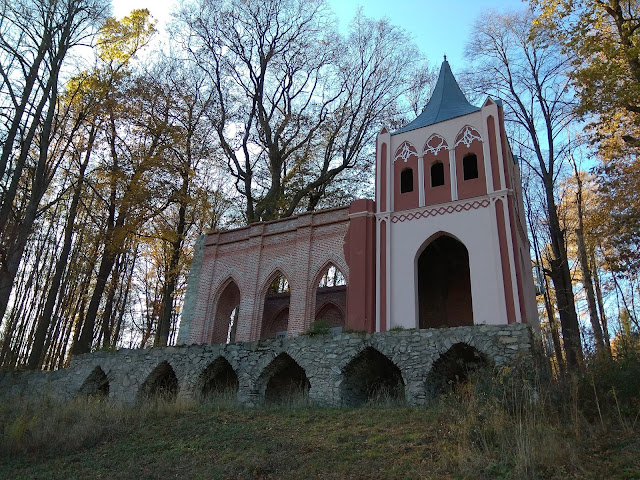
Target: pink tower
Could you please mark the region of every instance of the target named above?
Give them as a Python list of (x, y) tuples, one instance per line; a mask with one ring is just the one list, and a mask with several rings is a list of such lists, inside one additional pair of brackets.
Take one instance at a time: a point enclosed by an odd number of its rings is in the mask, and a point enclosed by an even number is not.
[(432, 96), (424, 110), (413, 122), (393, 133), (383, 129), (377, 138), (376, 209), (376, 331), (385, 331), (393, 327), (418, 328), (451, 327), (484, 324), (506, 324), (525, 322), (537, 328), (538, 322), (519, 170), (506, 138), (502, 102), (488, 98), (480, 109), (471, 105), (460, 89), (445, 58)]

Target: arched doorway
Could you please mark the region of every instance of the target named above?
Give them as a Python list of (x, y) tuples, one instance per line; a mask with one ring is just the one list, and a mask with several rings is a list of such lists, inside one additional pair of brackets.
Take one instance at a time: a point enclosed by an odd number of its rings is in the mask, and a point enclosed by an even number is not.
[(437, 328), (473, 325), (473, 315), (468, 251), (462, 243), (452, 237), (444, 235), (432, 241), (424, 250), (417, 259), (419, 328)]
[(240, 298), (240, 290), (235, 282), (232, 279), (226, 286), (218, 298), (216, 306), (211, 343), (216, 344), (227, 343), (231, 343), (235, 341), (235, 334), (237, 327)]
[(261, 332), (261, 339), (286, 337), (288, 325), (290, 297), (290, 286), (286, 277), (279, 272), (270, 283), (266, 291), (263, 312)]
[(344, 328), (345, 323), (344, 314), (346, 310), (346, 280), (342, 272), (333, 264), (329, 264), (323, 271), (319, 280), (316, 291), (315, 314), (314, 322), (322, 322), (333, 328)]

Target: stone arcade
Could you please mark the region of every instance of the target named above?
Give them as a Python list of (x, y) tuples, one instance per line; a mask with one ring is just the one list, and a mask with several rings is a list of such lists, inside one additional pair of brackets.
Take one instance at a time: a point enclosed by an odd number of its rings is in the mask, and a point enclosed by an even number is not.
[[(381, 393), (417, 406), (428, 403), (444, 384), (467, 375), (455, 365), (486, 364), (500, 366), (531, 359), (531, 332), (539, 329), (518, 166), (510, 150), (505, 133), (502, 103), (488, 98), (480, 109), (466, 101), (445, 59), (430, 102), (414, 121), (392, 134), (385, 129), (376, 138), (376, 200), (356, 200), (350, 205), (202, 236), (192, 264), (178, 339), (179, 347), (86, 354), (73, 359), (68, 369), (51, 373), (6, 373), (0, 376), (0, 395), (44, 393), (63, 399), (79, 394), (102, 394), (129, 404), (158, 393), (181, 398), (199, 398), (221, 392), (232, 392), (240, 402), (248, 406), (290, 398), (292, 393), (302, 393), (317, 405), (359, 405)], [(319, 319), (333, 327), (331, 335), (299, 336)]]

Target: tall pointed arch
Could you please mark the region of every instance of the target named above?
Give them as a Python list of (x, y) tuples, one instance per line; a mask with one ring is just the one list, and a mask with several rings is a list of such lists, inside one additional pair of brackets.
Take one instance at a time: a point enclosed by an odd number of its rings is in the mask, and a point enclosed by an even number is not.
[(473, 311), (471, 289), (471, 281), (468, 250), (464, 244), (453, 236), (443, 232), (439, 232), (428, 239), (417, 253), (415, 263), (417, 281), (417, 305), (418, 317), (417, 324), (418, 328), (432, 328), (466, 326), (473, 325)]
[(276, 269), (269, 277), (263, 288), (264, 302), (263, 306), (260, 336), (261, 339), (270, 338), (286, 337), (288, 326), (291, 287), (288, 277), (283, 273), (281, 269)]
[(333, 328), (344, 328), (345, 324), (346, 300), (347, 280), (341, 269), (332, 261), (329, 261), (321, 268), (314, 278), (314, 288), (313, 292), (314, 306), (313, 321), (321, 321)]
[(221, 284), (215, 297), (214, 306), (214, 315), (211, 337), (211, 343), (216, 344), (227, 343), (231, 343), (235, 341), (235, 334), (239, 318), (239, 309), (241, 294), (239, 287), (234, 278), (230, 276)]

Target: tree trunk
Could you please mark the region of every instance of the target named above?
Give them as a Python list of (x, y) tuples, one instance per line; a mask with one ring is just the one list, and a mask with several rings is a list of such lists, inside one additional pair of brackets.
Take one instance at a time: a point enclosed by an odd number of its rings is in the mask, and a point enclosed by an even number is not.
[(583, 363), (583, 356), (578, 319), (576, 313), (572, 285), (564, 236), (557, 214), (554, 196), (553, 180), (549, 174), (544, 179), (546, 193), (549, 228), (553, 257), (551, 261), (551, 276), (556, 294), (557, 305), (561, 323), (567, 366), (575, 369)]
[(65, 227), (63, 246), (48, 293), (45, 306), (39, 318), (35, 336), (33, 348), (28, 363), (28, 369), (38, 369), (42, 364), (42, 358), (46, 336), (52, 316), (55, 303), (59, 290), (62, 278), (66, 268), (71, 249), (76, 216), (79, 202), (82, 191), (84, 179), (84, 175), (90, 158), (92, 148), (96, 135), (96, 129), (94, 126), (90, 133), (88, 144), (88, 149), (85, 155), (85, 159), (80, 166), (76, 188), (75, 188)]

